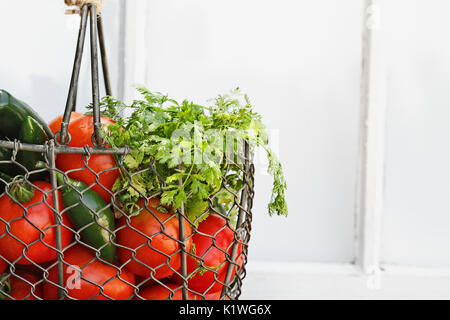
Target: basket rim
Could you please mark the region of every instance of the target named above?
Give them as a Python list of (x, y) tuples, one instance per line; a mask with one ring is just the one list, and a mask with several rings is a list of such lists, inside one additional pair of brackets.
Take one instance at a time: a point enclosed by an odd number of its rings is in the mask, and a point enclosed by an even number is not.
[(54, 152), (57, 154), (83, 154), (87, 153), (96, 155), (99, 154), (109, 154), (114, 155), (121, 154), (125, 155), (130, 153), (133, 151), (128, 147), (119, 148), (101, 147), (92, 147), (88, 146), (82, 147), (72, 147), (58, 144), (55, 139), (51, 139), (45, 144), (34, 144), (22, 143), (17, 140), (14, 141), (0, 140), (0, 147), (8, 149), (35, 152), (47, 152), (51, 141), (54, 141)]

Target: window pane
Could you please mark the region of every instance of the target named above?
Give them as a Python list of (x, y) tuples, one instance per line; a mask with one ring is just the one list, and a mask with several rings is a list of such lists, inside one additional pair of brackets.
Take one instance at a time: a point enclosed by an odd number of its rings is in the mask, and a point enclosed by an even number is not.
[(148, 23), (150, 35), (146, 42), (149, 52), (147, 85), (177, 98), (190, 98), (200, 103), (237, 86), (248, 93), (258, 112), (262, 114), (269, 129), (279, 140), (276, 146), (284, 166), (288, 182), (289, 218), (268, 217), (266, 205), (270, 198), (271, 178), (263, 174), (265, 165), (257, 168), (253, 234), (250, 253), (254, 259), (305, 261), (348, 262), (353, 259), (355, 184), (359, 111), (359, 87), (361, 58), (362, 2), (325, 0), (317, 1), (263, 1), (259, 0), (203, 1), (159, 1), (151, 1)]
[(450, 128), (450, 98), (449, 94), (450, 78), (450, 44), (447, 40), (450, 23), (447, 16), (450, 5), (449, 1), (385, 1), (383, 9), (383, 27), (386, 41), (385, 46), (388, 65), (387, 128), (386, 196), (385, 203), (383, 252), (384, 262), (424, 266), (450, 266), (450, 204), (449, 200), (450, 180), (450, 150), (449, 146)]

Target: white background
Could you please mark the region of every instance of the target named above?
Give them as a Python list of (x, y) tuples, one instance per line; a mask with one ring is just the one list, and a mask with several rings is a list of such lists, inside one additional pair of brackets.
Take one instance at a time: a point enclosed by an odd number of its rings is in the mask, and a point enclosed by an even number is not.
[[(450, 134), (449, 84), (450, 80), (450, 44), (448, 40), (450, 2), (443, 0), (377, 0), (368, 12), (376, 11), (377, 58), (382, 61), (378, 85), (384, 93), (373, 108), (386, 110), (381, 126), (383, 133), (381, 173), (380, 229), (374, 233), (380, 248), (376, 250), (375, 278), (360, 268), (360, 235), (358, 201), (358, 165), (361, 156), (362, 92), (363, 35), (367, 16), (367, 2), (357, 0), (228, 0), (146, 0), (106, 0), (104, 14), (109, 61), (116, 95), (127, 100), (134, 96), (132, 84), (142, 84), (177, 98), (187, 98), (201, 103), (238, 86), (249, 95), (271, 133), (273, 144), (283, 164), (288, 184), (289, 217), (269, 217), (266, 209), (272, 181), (262, 161), (257, 162), (256, 193), (248, 275), (244, 287), (243, 298), (372, 298), (425, 297), (450, 298), (450, 205), (449, 201), (450, 179), (448, 138)], [(2, 43), (0, 54), (0, 86), (33, 106), (49, 121), (63, 112), (72, 68), (77, 32), (77, 17), (64, 15), (64, 1), (0, 0), (0, 28)], [(78, 105), (80, 109), (90, 101), (89, 65), (85, 63), (82, 68)]]
[[(361, 5), (343, 4), (332, 1), (277, 1), (276, 5), (271, 1), (207, 1), (166, 1), (151, 1), (147, 39), (149, 44), (146, 84), (153, 89), (202, 102), (237, 86), (248, 94), (276, 139), (274, 144), (283, 163), (288, 183), (289, 218), (268, 217), (266, 207), (270, 194), (271, 178), (262, 174), (265, 170), (264, 163), (259, 163), (254, 214), (254, 231), (250, 253), (252, 258), (276, 261), (350, 262), (353, 258), (353, 211), (357, 142), (360, 63)], [(345, 16), (334, 15), (335, 10), (342, 10)], [(329, 11), (323, 11), (324, 4), (329, 7)]]
[(384, 260), (389, 263), (428, 266), (443, 266), (450, 267), (450, 204), (449, 200), (450, 182), (450, 149), (448, 145), (450, 134), (450, 90), (450, 42), (446, 41), (450, 23), (444, 12), (450, 9), (450, 3), (444, 0), (422, 1), (397, 1), (390, 1), (389, 6), (384, 10), (382, 23), (385, 27), (385, 44), (387, 60), (387, 105), (388, 109), (387, 127), (386, 196), (383, 255)]

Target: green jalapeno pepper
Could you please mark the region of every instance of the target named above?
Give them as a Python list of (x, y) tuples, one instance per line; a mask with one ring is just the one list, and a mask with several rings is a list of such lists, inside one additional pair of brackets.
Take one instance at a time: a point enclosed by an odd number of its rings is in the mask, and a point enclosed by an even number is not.
[(89, 188), (85, 183), (71, 179), (66, 177), (66, 182), (63, 175), (58, 172), (57, 177), (58, 184), (61, 186), (61, 191), (64, 208), (67, 208), (67, 215), (77, 230), (81, 230), (80, 235), (85, 242), (94, 248), (99, 250), (101, 258), (111, 263), (115, 261), (116, 253), (116, 248), (112, 240), (113, 233), (115, 229), (115, 219), (113, 211), (108, 206), (108, 205), (99, 194)]

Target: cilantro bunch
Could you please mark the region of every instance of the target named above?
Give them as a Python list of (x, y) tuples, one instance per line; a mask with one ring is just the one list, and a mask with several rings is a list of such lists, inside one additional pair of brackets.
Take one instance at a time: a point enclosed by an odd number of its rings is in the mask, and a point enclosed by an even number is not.
[[(177, 209), (184, 205), (185, 213), (190, 221), (197, 224), (207, 217), (210, 198), (216, 210), (232, 215), (236, 213), (235, 203), (244, 184), (244, 177), (241, 168), (244, 161), (242, 154), (242, 141), (247, 141), (252, 153), (256, 147), (262, 147), (266, 151), (269, 162), (268, 171), (274, 178), (272, 197), (268, 205), (269, 215), (287, 215), (288, 211), (285, 197), (286, 183), (279, 160), (270, 149), (266, 130), (259, 115), (253, 111), (249, 99), (237, 89), (226, 95), (219, 95), (208, 108), (185, 100), (180, 103), (162, 94), (152, 92), (144, 88), (137, 88), (143, 99), (134, 100), (129, 106), (111, 97), (105, 97), (101, 104), (102, 114), (113, 119), (116, 124), (109, 125), (104, 138), (110, 147), (129, 147), (132, 151), (122, 159), (115, 159), (122, 165), (121, 176), (116, 180), (113, 191), (118, 191), (118, 199), (127, 212), (133, 212), (139, 198), (159, 194), (162, 204)], [(130, 116), (121, 116), (126, 112)]]

